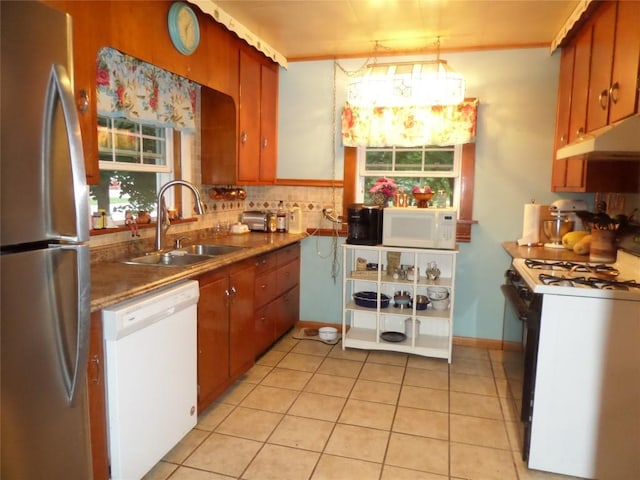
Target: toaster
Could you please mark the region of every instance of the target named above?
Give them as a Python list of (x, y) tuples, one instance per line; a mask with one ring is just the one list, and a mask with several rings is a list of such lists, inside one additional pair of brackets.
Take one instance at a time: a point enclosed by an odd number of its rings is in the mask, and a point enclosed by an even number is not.
[(246, 224), (251, 231), (268, 231), (268, 213), (260, 211), (246, 211), (241, 214), (241, 223)]

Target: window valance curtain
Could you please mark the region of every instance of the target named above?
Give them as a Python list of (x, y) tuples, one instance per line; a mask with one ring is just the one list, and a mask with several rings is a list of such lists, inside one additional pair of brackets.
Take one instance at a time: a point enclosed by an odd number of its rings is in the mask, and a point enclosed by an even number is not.
[(381, 147), (390, 146), (411, 147), (428, 145), (443, 146), (475, 142), (478, 99), (473, 99), (454, 105), (415, 106), (399, 107), (383, 107), (379, 106), (365, 107), (346, 104), (342, 112), (342, 138), (344, 146), (358, 146)]
[(131, 120), (146, 122), (157, 126), (174, 128), (180, 130), (195, 130), (196, 90), (198, 85), (180, 76), (176, 75), (111, 48), (105, 47), (98, 52), (97, 65), (97, 106), (99, 115), (127, 118)]

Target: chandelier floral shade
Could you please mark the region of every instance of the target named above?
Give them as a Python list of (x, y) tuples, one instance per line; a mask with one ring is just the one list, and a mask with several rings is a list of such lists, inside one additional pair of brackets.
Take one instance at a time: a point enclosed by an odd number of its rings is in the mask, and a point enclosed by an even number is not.
[(476, 98), (454, 105), (402, 106), (357, 106), (346, 103), (342, 112), (342, 138), (344, 146), (363, 146), (376, 147), (395, 146), (408, 147), (429, 145), (440, 146), (475, 142), (478, 102)]
[(97, 65), (97, 108), (100, 115), (127, 118), (131, 120), (141, 121), (155, 125), (183, 130), (195, 130), (195, 118), (197, 85), (191, 81), (111, 48), (105, 47), (98, 52)]

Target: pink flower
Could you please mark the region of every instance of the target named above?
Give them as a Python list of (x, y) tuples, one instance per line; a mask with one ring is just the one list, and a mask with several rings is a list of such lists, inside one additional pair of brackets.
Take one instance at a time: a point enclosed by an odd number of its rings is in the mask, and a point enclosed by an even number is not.
[(380, 177), (382, 178), (377, 179), (375, 184), (369, 189), (369, 193), (375, 194), (376, 193), (381, 193), (388, 197), (394, 196), (397, 192), (398, 188), (396, 183), (391, 179), (384, 177)]

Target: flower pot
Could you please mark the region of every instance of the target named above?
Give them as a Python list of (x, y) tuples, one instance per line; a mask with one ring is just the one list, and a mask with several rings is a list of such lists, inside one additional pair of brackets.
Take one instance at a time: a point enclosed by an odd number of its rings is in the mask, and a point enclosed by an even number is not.
[(388, 197), (382, 193), (376, 193), (372, 194), (372, 200), (375, 206), (376, 205), (385, 207), (388, 206)]
[(136, 219), (136, 223), (141, 224), (147, 224), (151, 223), (151, 216), (149, 212), (147, 211), (138, 211), (138, 214)]

